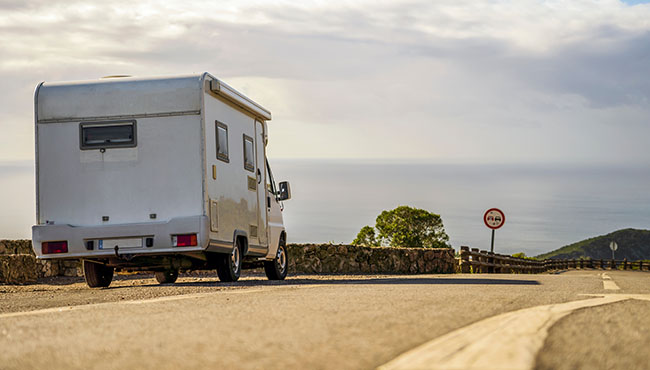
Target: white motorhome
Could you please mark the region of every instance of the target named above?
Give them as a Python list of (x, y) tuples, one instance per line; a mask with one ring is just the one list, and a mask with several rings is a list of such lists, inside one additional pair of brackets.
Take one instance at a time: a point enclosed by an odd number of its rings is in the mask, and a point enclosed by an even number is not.
[(182, 269), (216, 269), (221, 281), (237, 281), (243, 268), (263, 265), (269, 279), (284, 279), (287, 273), (286, 231), (283, 224), (281, 201), (290, 199), (290, 186), (285, 181), (276, 186), (266, 157), (267, 123), (272, 117), (269, 111), (208, 73), (158, 78), (110, 78), (88, 81), (38, 84), (35, 93), (36, 196), (37, 223), (32, 229), (34, 251), (39, 259), (82, 259), (86, 282), (92, 287), (105, 287), (110, 284), (115, 269), (134, 271), (153, 271), (159, 283), (173, 283)]

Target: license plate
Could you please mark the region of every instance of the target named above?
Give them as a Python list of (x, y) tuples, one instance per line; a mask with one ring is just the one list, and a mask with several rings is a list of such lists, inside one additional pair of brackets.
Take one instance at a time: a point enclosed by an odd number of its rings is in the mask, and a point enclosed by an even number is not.
[(129, 239), (106, 239), (98, 241), (98, 249), (105, 250), (112, 250), (116, 246), (120, 249), (137, 248), (141, 248), (143, 245), (143, 238), (131, 238)]

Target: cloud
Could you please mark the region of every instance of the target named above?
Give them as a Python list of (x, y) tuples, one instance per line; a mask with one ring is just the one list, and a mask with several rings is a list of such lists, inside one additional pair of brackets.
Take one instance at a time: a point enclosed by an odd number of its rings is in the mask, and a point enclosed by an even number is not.
[[(0, 94), (4, 109), (0, 117), (5, 135), (0, 141), (0, 160), (32, 157), (32, 91), (38, 81), (86, 79), (115, 74), (152, 75), (209, 71), (240, 89), (273, 111), (271, 155), (287, 157), (412, 157), (442, 160), (529, 161), (648, 161), (650, 154), (638, 141), (650, 133), (650, 80), (650, 5), (629, 6), (617, 1), (436, 1), (322, 1), (300, 2), (229, 1), (221, 2), (178, 1), (134, 3), (120, 0), (109, 3), (80, 1), (52, 2), (37, 1), (3, 2), (0, 17), (0, 75), (6, 87)], [(613, 145), (613, 153), (603, 154), (600, 149), (603, 144)]]

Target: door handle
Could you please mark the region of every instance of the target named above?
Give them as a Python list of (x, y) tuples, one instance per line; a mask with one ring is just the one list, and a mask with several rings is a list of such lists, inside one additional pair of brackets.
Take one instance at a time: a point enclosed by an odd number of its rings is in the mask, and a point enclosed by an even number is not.
[(257, 170), (257, 181), (258, 179), (257, 183), (260, 184), (261, 184), (261, 180), (262, 178), (261, 173), (259, 167)]

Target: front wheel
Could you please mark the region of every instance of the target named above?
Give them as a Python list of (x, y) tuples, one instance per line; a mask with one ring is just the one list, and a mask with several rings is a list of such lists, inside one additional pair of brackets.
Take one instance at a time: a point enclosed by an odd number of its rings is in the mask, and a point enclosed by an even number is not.
[(278, 250), (274, 259), (270, 261), (265, 261), (264, 266), (266, 275), (269, 280), (283, 280), (286, 278), (288, 270), (288, 254), (286, 248), (285, 241), (281, 239), (278, 248)]
[(242, 249), (241, 244), (238, 239), (235, 246), (230, 254), (223, 254), (218, 256), (217, 263), (217, 272), (219, 279), (223, 282), (233, 282), (238, 280), (240, 276), (242, 268)]
[(108, 287), (112, 280), (114, 272), (114, 268), (105, 265), (84, 260), (83, 263), (83, 269), (85, 280), (88, 286), (92, 288), (99, 287)]

